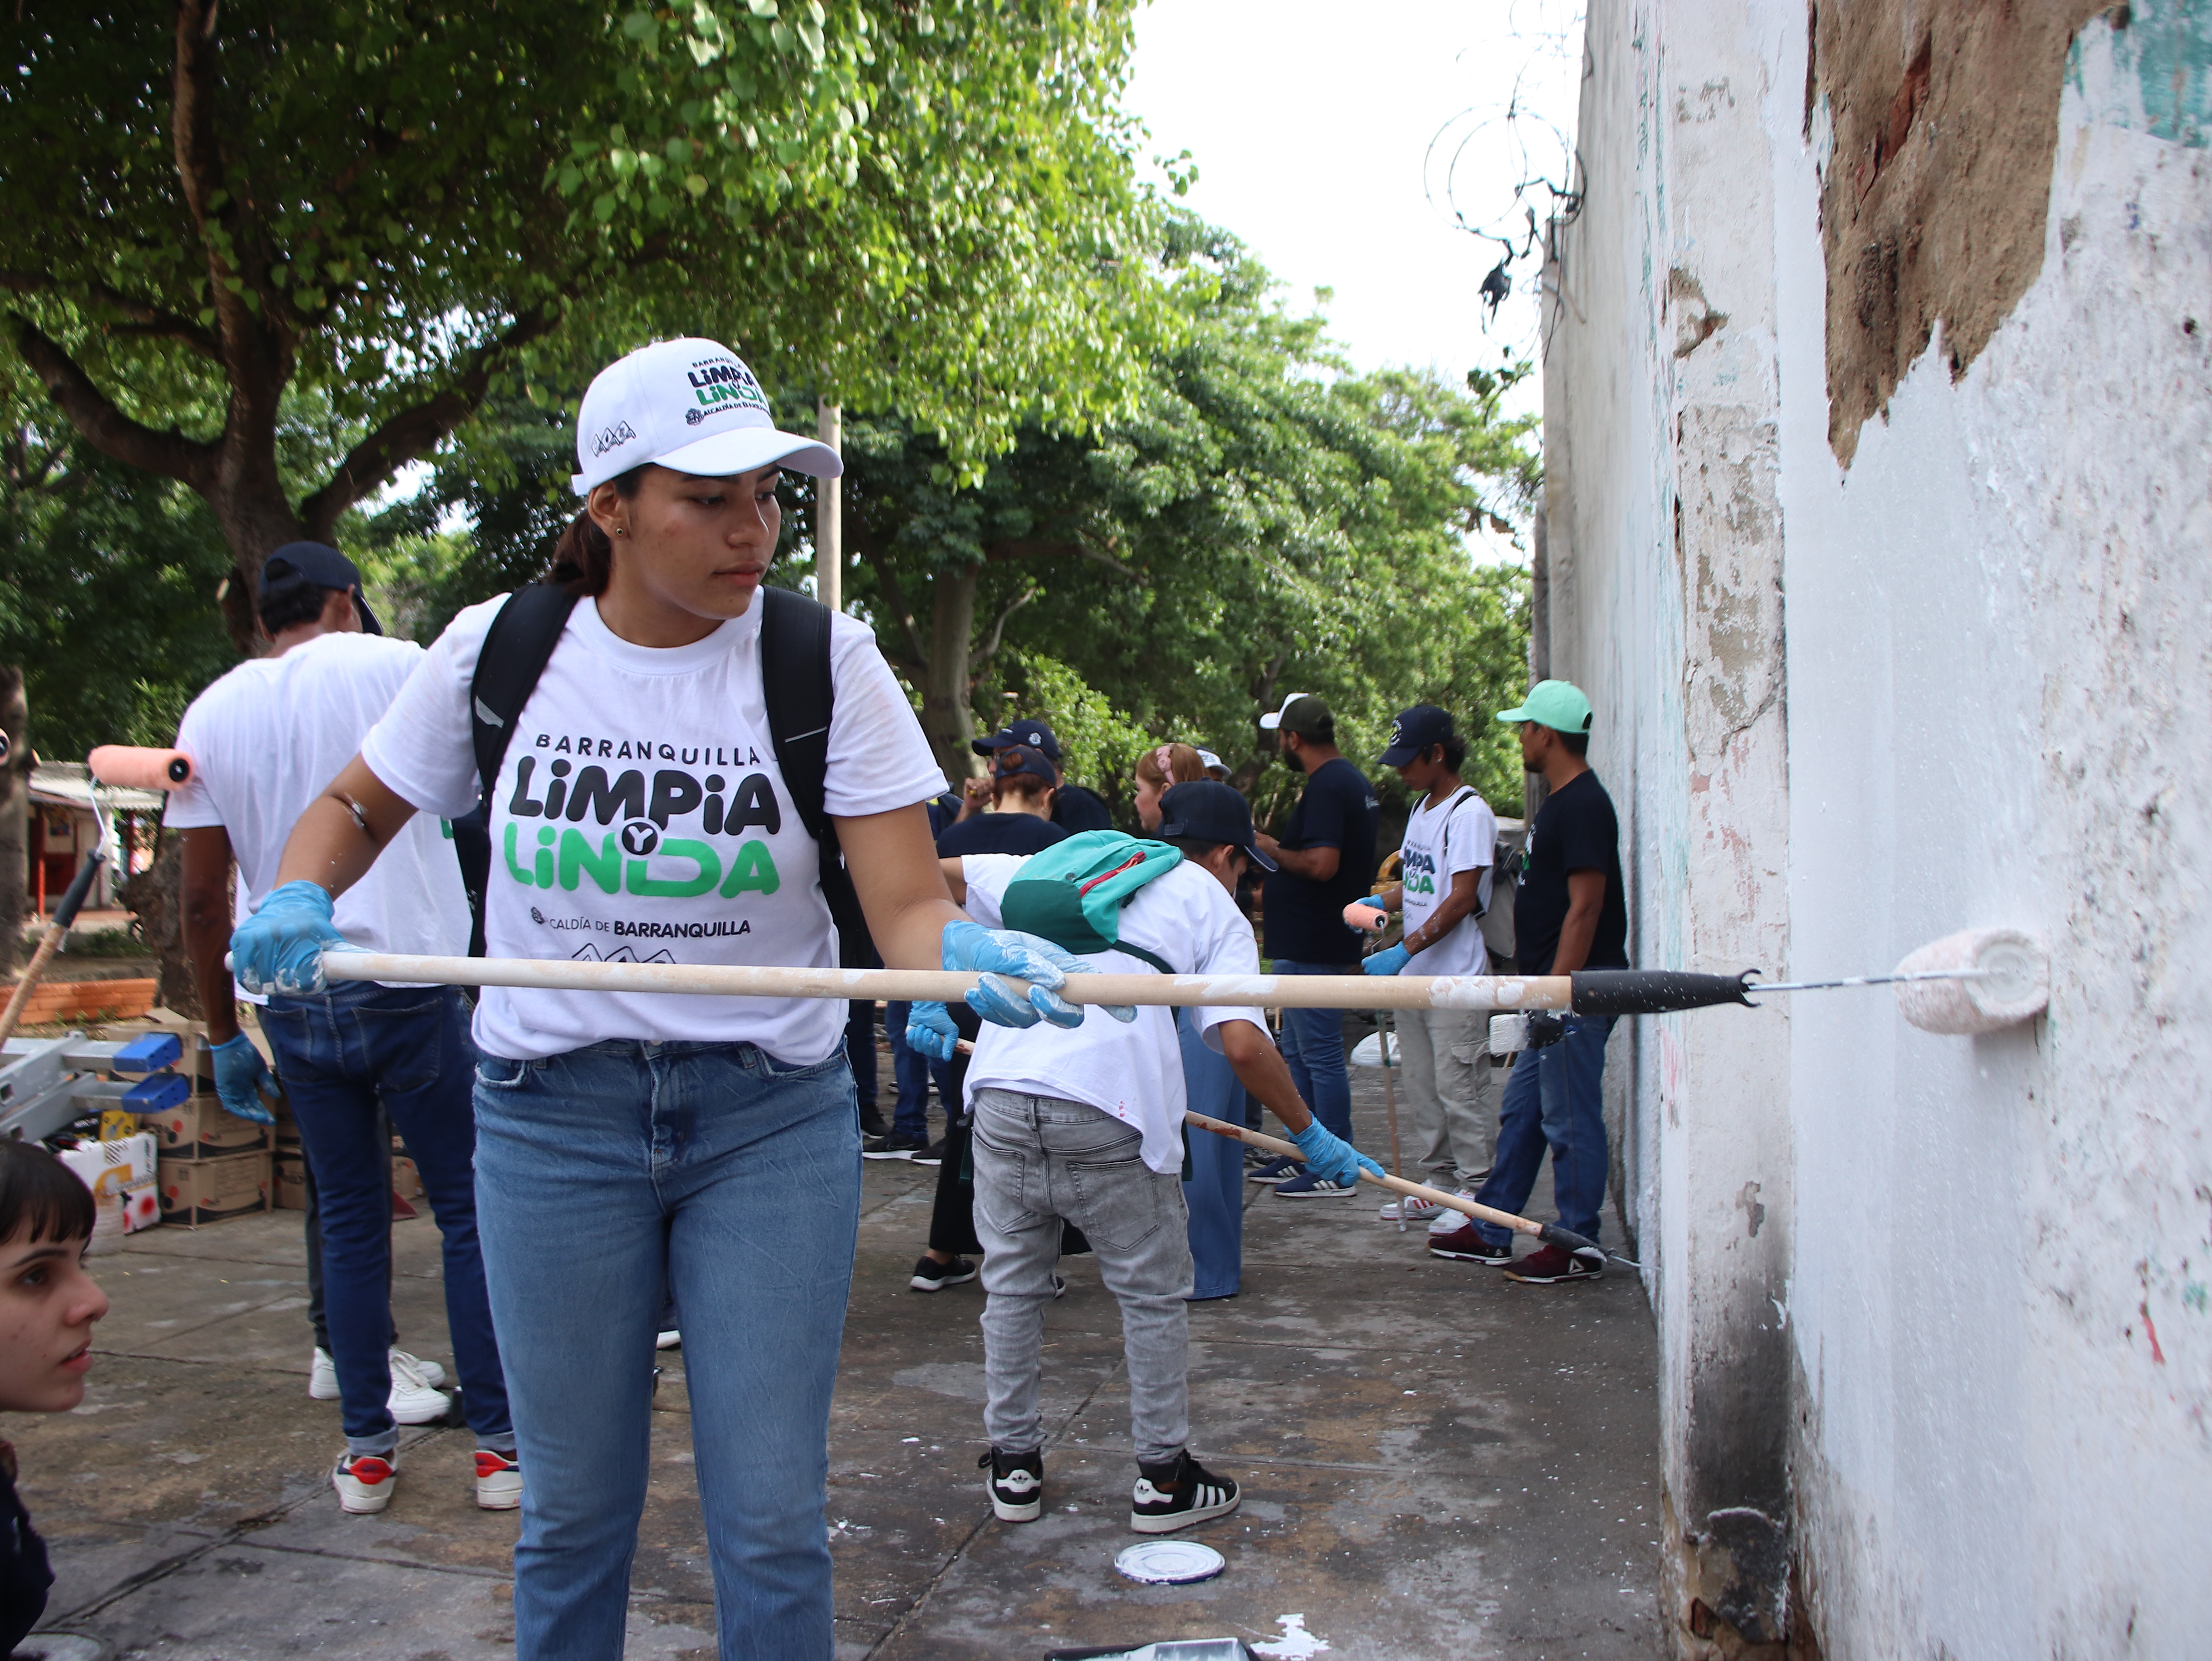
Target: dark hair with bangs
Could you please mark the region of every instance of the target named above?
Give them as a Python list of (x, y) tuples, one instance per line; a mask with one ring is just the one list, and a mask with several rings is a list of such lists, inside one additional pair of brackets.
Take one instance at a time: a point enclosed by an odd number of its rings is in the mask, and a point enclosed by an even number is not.
[(11, 1139), (0, 1141), (0, 1242), (11, 1240), (27, 1227), (27, 1241), (88, 1239), (95, 1225), (95, 1202), (88, 1187), (40, 1143)]

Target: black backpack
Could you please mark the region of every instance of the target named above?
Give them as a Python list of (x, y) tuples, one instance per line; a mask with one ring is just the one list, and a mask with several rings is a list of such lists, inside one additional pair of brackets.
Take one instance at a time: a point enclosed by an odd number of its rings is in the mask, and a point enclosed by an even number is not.
[[(828, 736), (834, 702), (830, 609), (792, 590), (763, 587), (761, 651), (764, 698), (773, 750), (796, 812), (819, 847), (820, 885), (838, 934), (842, 966), (868, 966), (877, 961), (858, 898), (824, 806)], [(494, 619), (483, 642), (471, 682), (471, 728), (481, 791), (478, 808), (454, 824), (456, 850), (472, 915), (470, 956), (485, 953), (484, 903), (493, 855), (487, 813), (514, 723), (539, 679), (579, 597), (556, 586), (538, 584), (515, 591)]]

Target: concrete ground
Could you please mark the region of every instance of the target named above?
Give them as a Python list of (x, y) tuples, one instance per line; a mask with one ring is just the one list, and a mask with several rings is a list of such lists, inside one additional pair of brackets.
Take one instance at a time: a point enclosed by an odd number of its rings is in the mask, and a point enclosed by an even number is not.
[[(1650, 1658), (1658, 1655), (1654, 1337), (1641, 1290), (1626, 1270), (1572, 1288), (1525, 1287), (1485, 1267), (1427, 1258), (1420, 1224), (1401, 1236), (1368, 1197), (1291, 1203), (1249, 1183), (1243, 1295), (1192, 1306), (1194, 1430), (1200, 1457), (1245, 1485), (1242, 1512), (1190, 1532), (1227, 1556), (1223, 1576), (1192, 1588), (1139, 1588), (1115, 1573), (1133, 1477), (1115, 1308), (1089, 1257), (1069, 1260), (1070, 1291), (1048, 1317), (1047, 1517), (1027, 1526), (995, 1523), (976, 1469), (982, 1384), (976, 1286), (921, 1296), (905, 1284), (926, 1231), (934, 1170), (872, 1161), (832, 1438), (829, 1518), (837, 1565), (838, 1656), (895, 1661), (1012, 1661), (1058, 1649), (1237, 1634), (1265, 1657)], [(341, 1441), (336, 1404), (310, 1401), (300, 1217), (283, 1212), (190, 1232), (164, 1226), (94, 1265), (113, 1299), (85, 1405), (67, 1416), (13, 1420), (26, 1500), (58, 1567), (48, 1623), (97, 1636), (119, 1654), (188, 1661), (327, 1655), (401, 1661), (483, 1661), (513, 1655), (507, 1566), (517, 1518), (474, 1509), (465, 1431), (410, 1432), (392, 1506), (376, 1518), (342, 1516), (326, 1480)], [(653, 1482), (634, 1573), (630, 1658), (713, 1657), (712, 1580), (696, 1502), (681, 1352), (673, 1353), (656, 1403)], [(398, 1318), (408, 1347), (447, 1363), (435, 1231), (428, 1219), (396, 1225)], [(1388, 1149), (1376, 1074), (1361, 1074), (1357, 1111), (1362, 1146)]]

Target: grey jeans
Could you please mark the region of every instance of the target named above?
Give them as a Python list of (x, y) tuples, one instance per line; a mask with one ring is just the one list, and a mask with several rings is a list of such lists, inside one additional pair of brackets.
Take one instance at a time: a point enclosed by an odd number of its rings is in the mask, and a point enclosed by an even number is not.
[(1395, 1012), (1402, 1075), (1419, 1159), (1432, 1184), (1447, 1189), (1473, 1186), (1492, 1165), (1499, 1116), (1500, 1071), (1491, 1067), (1486, 1048), (1488, 1012), (1406, 1009)]
[(1155, 1173), (1143, 1162), (1138, 1130), (1085, 1104), (987, 1087), (975, 1091), (973, 1155), (975, 1224), (983, 1250), (986, 1429), (994, 1447), (1007, 1454), (1037, 1451), (1043, 1440), (1039, 1407), (1042, 1335), (1064, 1218), (1075, 1223), (1088, 1238), (1121, 1312), (1134, 1447), (1142, 1463), (1164, 1463), (1188, 1442), (1187, 1299), (1193, 1289), (1193, 1265), (1179, 1172)]

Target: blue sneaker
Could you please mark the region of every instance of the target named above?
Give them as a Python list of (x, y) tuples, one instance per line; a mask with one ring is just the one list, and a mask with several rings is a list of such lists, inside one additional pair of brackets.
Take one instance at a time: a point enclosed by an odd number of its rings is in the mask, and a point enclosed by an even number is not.
[(1282, 1156), (1278, 1156), (1254, 1167), (1247, 1172), (1247, 1180), (1257, 1183), (1275, 1183), (1297, 1174), (1304, 1169), (1301, 1162)]
[(1274, 1188), (1273, 1192), (1279, 1197), (1298, 1199), (1311, 1197), (1344, 1197), (1351, 1195), (1354, 1189), (1319, 1177), (1308, 1170)]

